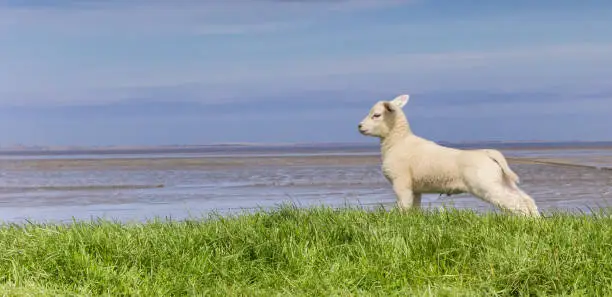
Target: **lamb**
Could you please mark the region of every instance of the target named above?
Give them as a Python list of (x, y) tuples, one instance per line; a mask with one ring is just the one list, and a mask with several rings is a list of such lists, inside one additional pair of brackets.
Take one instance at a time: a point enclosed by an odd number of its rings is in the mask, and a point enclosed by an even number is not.
[(535, 201), (517, 186), (519, 179), (518, 175), (512, 171), (502, 153), (493, 149), (463, 150), (443, 146), (414, 134), (402, 109), (409, 100), (409, 95), (401, 95), (390, 101), (379, 101), (371, 109), (369, 113), (358, 125), (359, 132), (366, 136), (376, 137), (380, 139), (382, 162), (382, 170), (385, 177), (391, 184), (397, 199), (397, 206), (403, 210), (415, 207), (420, 207), (422, 194), (444, 194), (448, 195), (469, 193), (502, 209), (509, 210), (514, 213), (535, 216), (540, 216)]

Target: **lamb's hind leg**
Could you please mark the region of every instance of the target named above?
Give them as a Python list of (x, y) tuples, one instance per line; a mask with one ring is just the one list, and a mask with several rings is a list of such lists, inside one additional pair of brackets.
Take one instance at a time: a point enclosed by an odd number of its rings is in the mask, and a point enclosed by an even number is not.
[(539, 216), (540, 214), (537, 206), (533, 198), (526, 193), (517, 186), (515, 184), (512, 188), (521, 198), (529, 214), (533, 216)]
[(532, 199), (524, 193), (524, 196), (518, 188), (512, 188), (500, 182), (493, 182), (488, 184), (480, 183), (471, 187), (470, 191), (473, 195), (498, 207), (515, 213), (534, 216), (539, 216), (539, 214)]

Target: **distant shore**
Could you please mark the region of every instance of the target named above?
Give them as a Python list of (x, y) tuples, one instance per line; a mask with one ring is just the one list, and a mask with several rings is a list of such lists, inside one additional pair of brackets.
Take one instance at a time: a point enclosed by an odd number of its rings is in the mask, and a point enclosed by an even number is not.
[[(323, 152), (327, 151), (360, 152), (377, 151), (379, 147), (377, 142), (358, 143), (226, 143), (199, 145), (171, 145), (149, 146), (14, 146), (0, 147), (0, 155), (11, 156), (79, 155), (86, 154), (153, 154), (176, 153), (204, 153), (227, 152), (239, 153), (244, 152), (248, 153), (257, 152), (273, 153), (294, 152), (306, 152), (312, 150)], [(573, 141), (557, 142), (535, 141), (493, 141), (471, 142), (449, 142), (439, 141), (440, 144), (452, 147), (463, 148), (491, 148), (509, 150), (543, 150), (554, 149), (558, 150), (569, 149), (612, 149), (612, 141)]]

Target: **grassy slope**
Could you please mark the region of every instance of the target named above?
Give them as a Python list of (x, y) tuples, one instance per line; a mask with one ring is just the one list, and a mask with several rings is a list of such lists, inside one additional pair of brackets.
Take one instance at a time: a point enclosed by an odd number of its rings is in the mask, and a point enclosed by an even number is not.
[(0, 292), (16, 295), (126, 295), (158, 296), (203, 294), (210, 295), (307, 295), (360, 294), (403, 295), (407, 293), (437, 296), (487, 294), (513, 295), (518, 293), (607, 295), (612, 293), (612, 216), (556, 215), (542, 219), (529, 219), (497, 214), (479, 215), (464, 211), (399, 213), (395, 211), (334, 210), (325, 208), (300, 210), (289, 206), (269, 213), (259, 213), (222, 219), (166, 223), (122, 224), (108, 222), (78, 223), (71, 226), (29, 225), (25, 227), (7, 226), (0, 228)]

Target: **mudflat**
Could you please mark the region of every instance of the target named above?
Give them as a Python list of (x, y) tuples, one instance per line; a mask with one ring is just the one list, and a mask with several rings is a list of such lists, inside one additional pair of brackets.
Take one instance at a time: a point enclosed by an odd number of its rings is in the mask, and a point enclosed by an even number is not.
[[(394, 197), (389, 185), (380, 172), (380, 157), (376, 151), (362, 153), (349, 153), (340, 151), (331, 153), (295, 154), (290, 153), (255, 155), (229, 153), (213, 155), (183, 154), (103, 156), (22, 157), (0, 159), (0, 220), (14, 222), (29, 219), (35, 221), (67, 221), (73, 219), (87, 219), (99, 217), (122, 220), (143, 220), (155, 217), (181, 218), (201, 215), (211, 211), (230, 212), (238, 210), (274, 207), (280, 203), (291, 202), (304, 206), (324, 204), (338, 207), (357, 204), (365, 206), (393, 206)], [(589, 211), (601, 207), (608, 207), (612, 201), (612, 155), (612, 149), (583, 150), (578, 149), (503, 150), (513, 168), (521, 177), (521, 187), (535, 199), (541, 210)], [(493, 210), (491, 206), (469, 195), (444, 196), (426, 195), (423, 201), (424, 207), (433, 208), (444, 206), (482, 210)]]

